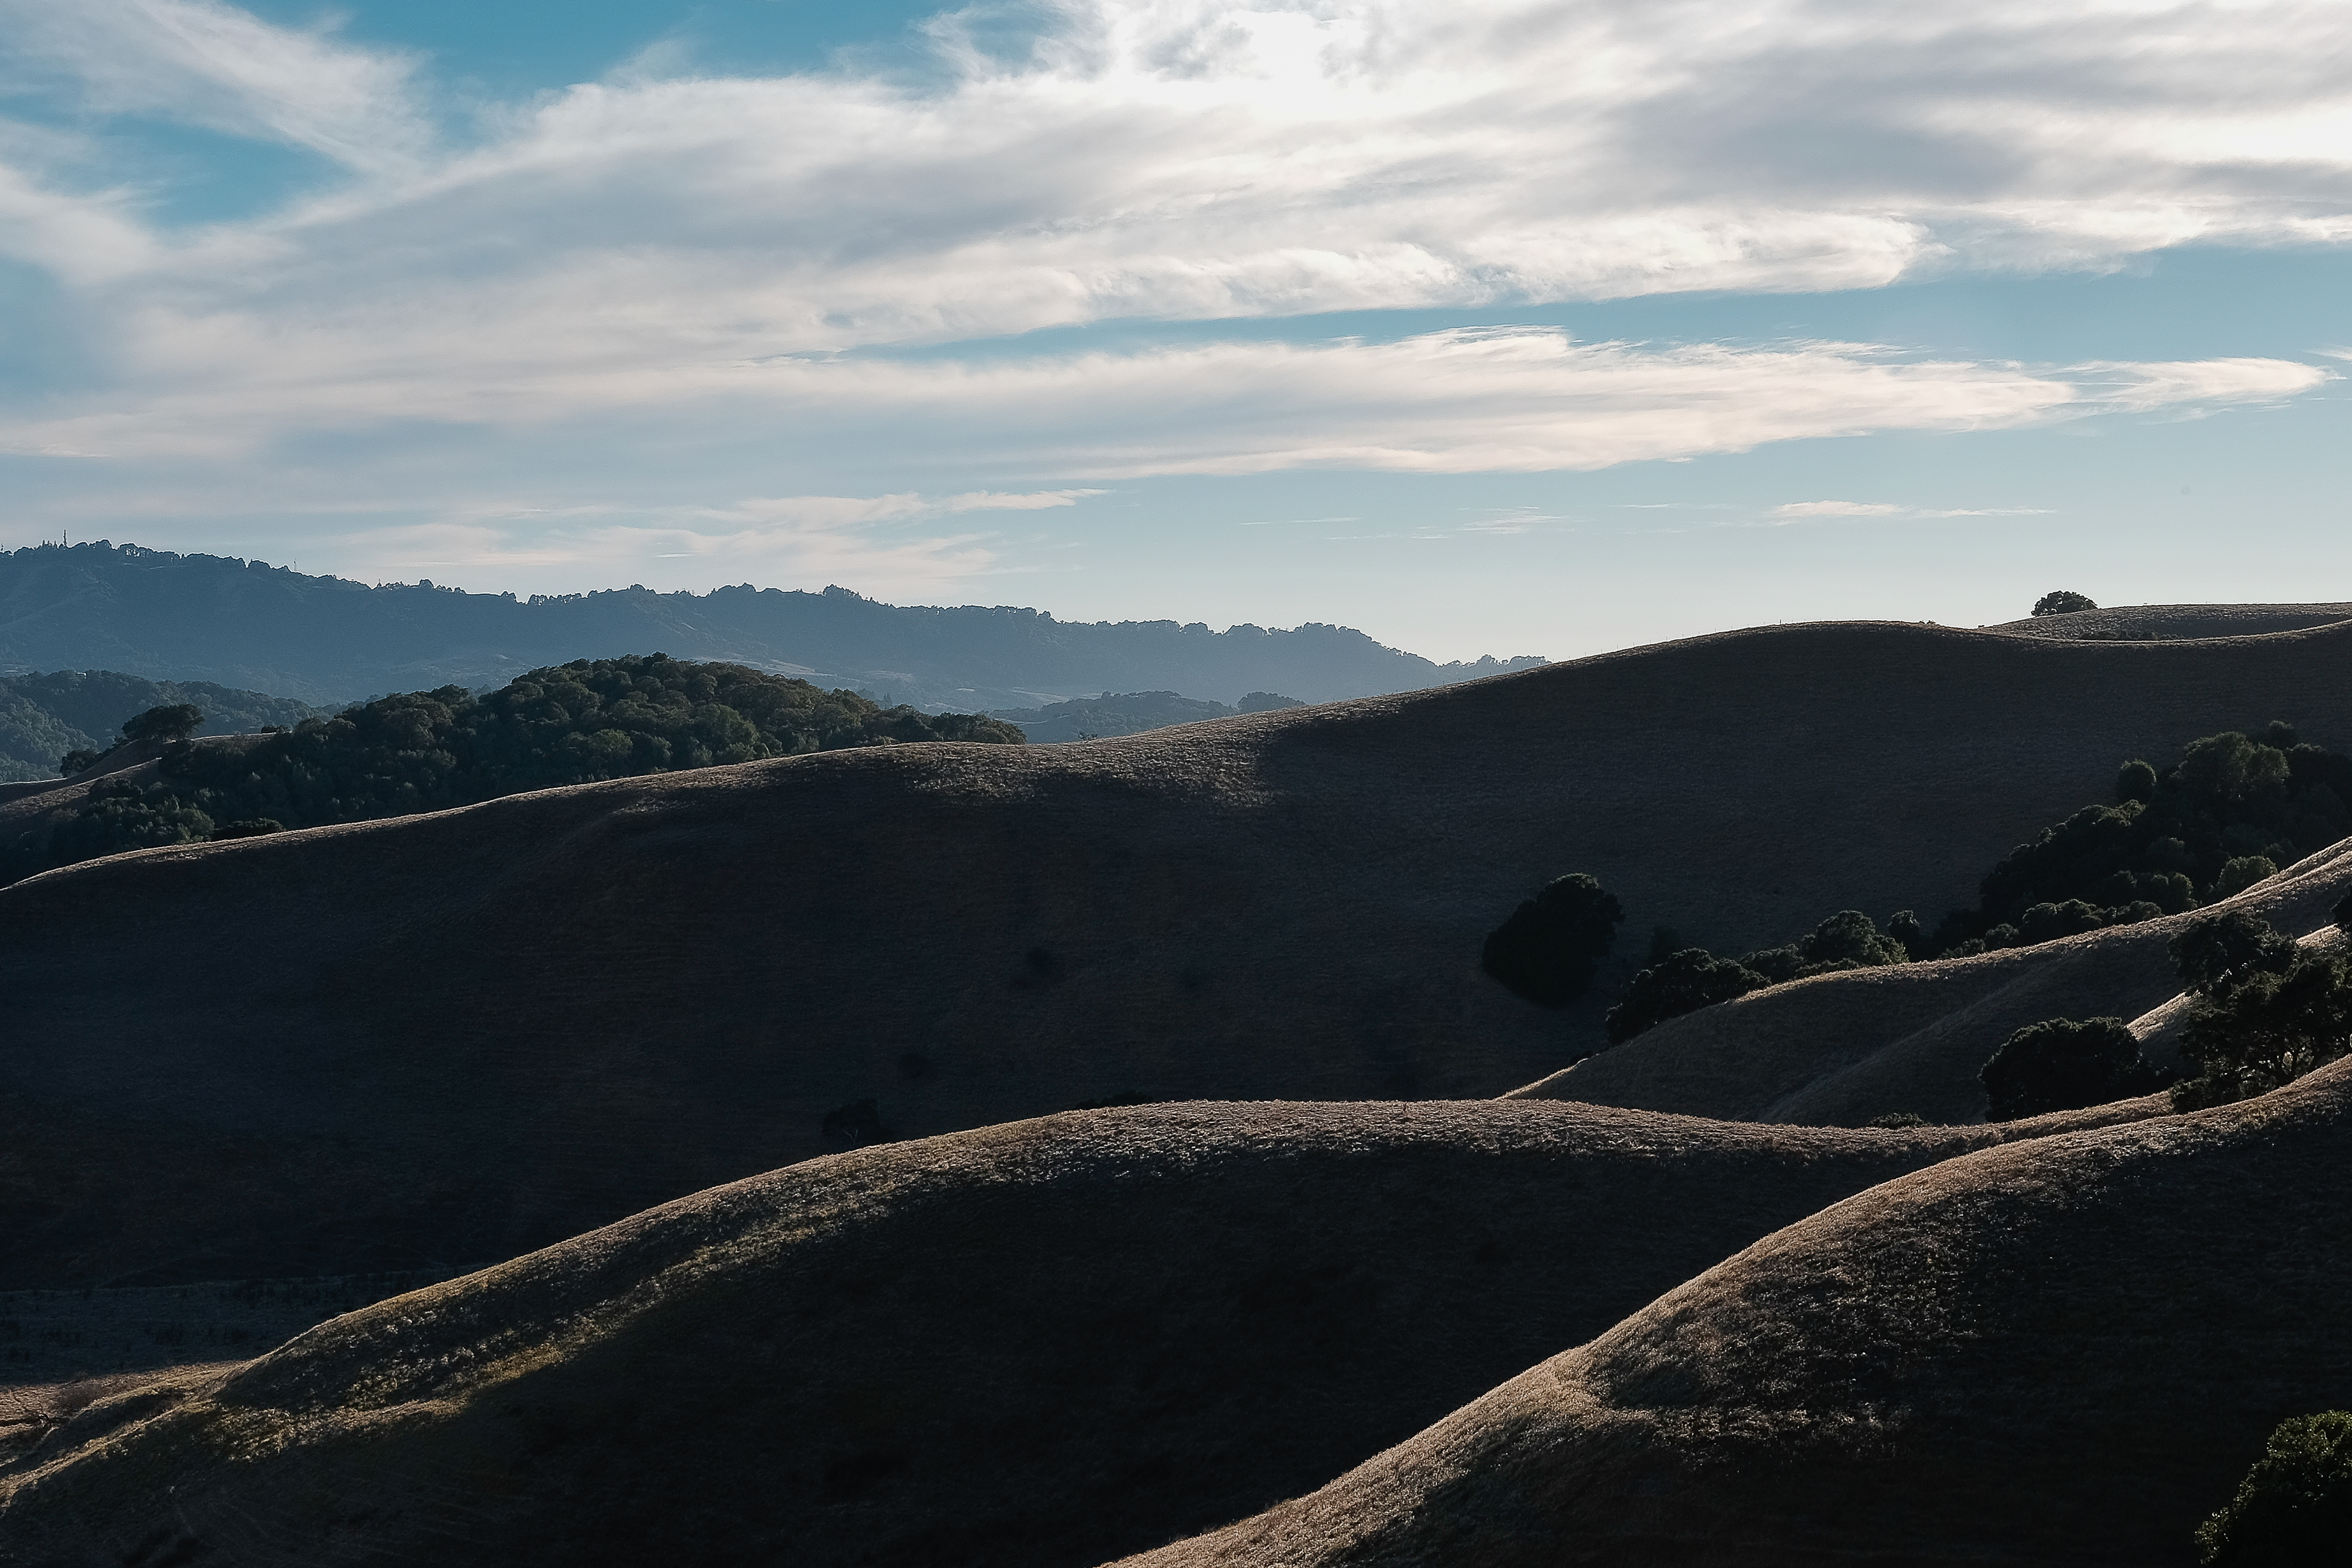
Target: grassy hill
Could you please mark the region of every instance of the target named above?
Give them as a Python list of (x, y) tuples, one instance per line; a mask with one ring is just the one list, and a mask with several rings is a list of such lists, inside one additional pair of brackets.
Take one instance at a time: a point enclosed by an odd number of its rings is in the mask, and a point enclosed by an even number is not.
[(2191, 1528), (2227, 1499), (2272, 1427), (2284, 1416), (2352, 1405), (2352, 1217), (2339, 1177), (2352, 1153), (2352, 1062), (2245, 1104), (1985, 1150), (1886, 1184), (1776, 1234), (1313, 1493), (1228, 1529), (1136, 1559), (1137, 1567), (1624, 1563), (2170, 1564), (2192, 1563)]
[(1199, 1104), (1077, 1113), (840, 1155), (703, 1194), (498, 1268), (343, 1316), (244, 1368), (93, 1405), (0, 1479), (0, 1563), (58, 1564), (169, 1558), (314, 1565), (380, 1560), (462, 1564), (782, 1561), (948, 1568), (1079, 1568), (1257, 1510), (1358, 1463), (1546, 1354), (1589, 1338), (1675, 1284), (1781, 1226), (1874, 1184), (2001, 1139), (2100, 1121), (2084, 1113), (2017, 1127), (1877, 1132), (1744, 1127), (1571, 1104)]
[(1525, 1004), (1477, 971), (1480, 940), (1518, 899), (1563, 869), (1591, 870), (1626, 902), (1632, 932), (1663, 923), (1724, 950), (1782, 939), (1833, 908), (1948, 907), (2011, 846), (2106, 788), (2119, 757), (2175, 754), (2195, 736), (2288, 715), (2315, 741), (2343, 745), (2352, 626), (2212, 643), (2097, 643), (1867, 623), (1763, 629), (1633, 651), (1455, 687), (1049, 748), (895, 746), (551, 790), (432, 815), (127, 855), (46, 874), (0, 892), (0, 973), (15, 1026), (0, 1043), (0, 1176), (27, 1196), (0, 1213), (0, 1289), (467, 1266), (546, 1244), (660, 1202), (883, 1133), (926, 1135), (1137, 1093), (1158, 1098), (1479, 1097), (1533, 1082), (1598, 1043), (1601, 993), (1563, 1014)]

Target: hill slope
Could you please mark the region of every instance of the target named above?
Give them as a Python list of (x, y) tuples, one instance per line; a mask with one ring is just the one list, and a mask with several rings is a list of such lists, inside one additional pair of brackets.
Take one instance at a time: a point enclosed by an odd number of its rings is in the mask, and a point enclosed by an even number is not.
[[(1569, 1099), (1736, 1120), (1856, 1126), (1890, 1112), (1909, 1112), (1940, 1123), (1973, 1123), (1986, 1113), (1979, 1070), (2013, 1031), (2055, 1017), (2137, 1019), (2177, 998), (2181, 988), (2167, 948), (2180, 929), (2221, 909), (2243, 909), (2298, 936), (2327, 925), (2331, 908), (2352, 889), (2352, 840), (2307, 859), (2238, 896), (2205, 909), (2032, 946), (1958, 958), (1830, 974), (1788, 984), (1669, 1020), (1625, 1043), (1514, 1092), (1511, 1097)], [(2150, 1045), (2151, 1061), (2176, 1066), (2177, 1052), (2168, 1032)]]
[(1342, 627), (1311, 624), (1287, 631), (1244, 625), (1214, 633), (1205, 624), (1066, 622), (1029, 609), (892, 607), (836, 587), (816, 593), (732, 587), (700, 595), (641, 589), (517, 599), (420, 584), (368, 585), (238, 559), (98, 544), (0, 552), (0, 670), (100, 666), (158, 677), (211, 680), (337, 704), (388, 691), (499, 685), (536, 666), (662, 650), (674, 657), (730, 661), (834, 686), (868, 686), (885, 700), (965, 710), (1032, 705), (1077, 694), (1174, 688), (1192, 696), (1230, 703), (1255, 690), (1297, 693), (1314, 701), (1418, 688), (1543, 661), (1440, 665)]
[(2218, 643), (2071, 643), (1906, 625), (1771, 628), (1643, 649), (1445, 689), (1055, 747), (896, 746), (552, 790), (429, 816), (111, 858), (0, 890), (0, 977), (16, 1025), (0, 1044), (0, 1177), (26, 1195), (0, 1212), (0, 1289), (446, 1267), (513, 1255), (684, 1194), (827, 1150), (826, 1116), (872, 1098), (879, 1127), (911, 1135), (995, 1123), (1134, 1092), (1167, 1098), (1485, 1096), (1530, 1082), (1597, 1041), (1601, 995), (1561, 1015), (1522, 1003), (1477, 972), (1480, 939), (1529, 890), (1566, 869), (1591, 870), (1625, 900), (1635, 943), (1656, 922), (1730, 951), (1785, 937), (1832, 909), (1956, 904), (2004, 850), (2103, 789), (2121, 756), (2174, 754), (2194, 736), (2283, 714), (2333, 744), (2352, 672), (2352, 627)]
[(2210, 1112), (1990, 1149), (1872, 1189), (1769, 1239), (1665, 1296), (1589, 1344), (1553, 1358), (1317, 1492), (1223, 1531), (1136, 1560), (1153, 1568), (1370, 1564), (1495, 1568), (1587, 1563), (2169, 1564), (2191, 1563), (2190, 1529), (2224, 1501), (2280, 1418), (2352, 1404), (2352, 1210), (2338, 1176), (2352, 1154), (2352, 1061), (2262, 1099)]
[(1558, 1346), (1584, 1340), (1660, 1291), (1777, 1227), (1874, 1183), (1997, 1139), (1990, 1130), (1876, 1133), (1736, 1127), (1587, 1106), (1192, 1104), (1069, 1115), (821, 1159), (688, 1199), (509, 1264), (344, 1316), (187, 1397), (136, 1394), (83, 1415), (0, 1486), (0, 1563), (115, 1564), (132, 1552), (256, 1564), (398, 1561), (482, 1565), (740, 1562), (1077, 1568), (1258, 1509), (1368, 1456)]

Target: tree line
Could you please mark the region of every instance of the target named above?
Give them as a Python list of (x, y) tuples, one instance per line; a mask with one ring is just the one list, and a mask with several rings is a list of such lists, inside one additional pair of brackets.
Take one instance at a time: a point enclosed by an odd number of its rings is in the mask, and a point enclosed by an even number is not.
[[(1023, 744), (1017, 727), (982, 715), (931, 715), (734, 664), (682, 661), (659, 653), (542, 667), (479, 697), (457, 685), (390, 695), (243, 741), (194, 744), (188, 738), (204, 717), (193, 706), (152, 709), (123, 724), (121, 744), (161, 743), (160, 777), (150, 783), (100, 779), (69, 819), (24, 833), (0, 852), (0, 874), (9, 880), (123, 850), (429, 811), (542, 788), (852, 747), (929, 741)], [(100, 758), (84, 750), (59, 759), (68, 776), (95, 765)]]
[[(2090, 804), (2009, 852), (1981, 881), (1975, 907), (1948, 913), (1931, 933), (1912, 910), (1897, 911), (1882, 927), (1864, 911), (1839, 910), (1789, 943), (1733, 956), (1683, 943), (1669, 927), (1654, 932), (1648, 954), (1603, 1023), (1610, 1044), (1619, 1044), (1673, 1017), (1808, 975), (2035, 945), (2100, 928), (2179, 914), (2234, 895), (2303, 856), (2352, 834), (2352, 758), (2300, 741), (2293, 725), (2275, 720), (2255, 736), (2231, 730), (2196, 740), (2168, 768), (2131, 758), (2118, 768), (2113, 803)], [(1517, 993), (1547, 1006), (1560, 1006), (1584, 993), (1614, 944), (1623, 909), (1592, 877), (1571, 873), (1522, 904), (1488, 937), (1481, 959), (1486, 972)]]

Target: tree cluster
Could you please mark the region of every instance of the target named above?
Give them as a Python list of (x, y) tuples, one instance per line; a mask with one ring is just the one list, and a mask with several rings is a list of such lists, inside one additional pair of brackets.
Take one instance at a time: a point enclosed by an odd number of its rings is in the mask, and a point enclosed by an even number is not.
[(391, 695), (238, 746), (186, 742), (203, 716), (192, 707), (152, 710), (124, 725), (124, 737), (166, 740), (159, 781), (144, 788), (100, 779), (73, 818), (47, 833), (21, 836), (0, 865), (7, 879), (126, 849), (441, 810), (530, 789), (856, 747), (940, 740), (1022, 744), (1018, 727), (981, 715), (927, 715), (907, 706), (886, 709), (862, 696), (732, 664), (681, 662), (658, 653), (540, 668), (479, 698), (457, 686)]
[(2289, 1418), (2278, 1426), (2231, 1500), (2197, 1529), (2194, 1539), (2202, 1568), (2298, 1568), (2343, 1560), (2352, 1537), (2352, 1412), (2337, 1410)]
[(2099, 606), (2087, 596), (2074, 591), (2053, 591), (2042, 596), (2033, 605), (2031, 613), (2034, 618), (2095, 610)]
[(2117, 772), (2115, 804), (2089, 805), (2005, 856), (1981, 882), (1978, 907), (1948, 913), (1931, 935), (1911, 911), (1897, 912), (1882, 932), (1865, 914), (1849, 909), (1832, 915), (1798, 941), (1731, 957), (1661, 937), (1606, 1019), (1610, 1043), (1622, 1043), (1665, 1019), (1771, 985), (1830, 971), (2035, 945), (2101, 928), (2182, 913), (2242, 892), (2304, 855), (2352, 834), (2352, 758), (2300, 742), (2294, 727), (2278, 720), (2256, 736), (2227, 731), (2192, 742), (2178, 764), (2160, 772), (2145, 760), (2127, 760)]
[(1918, 922), (1909, 910), (1895, 915), (1884, 933), (1865, 913), (1846, 909), (1825, 918), (1800, 941), (1727, 959), (1694, 946), (1659, 956), (1635, 975), (1620, 1002), (1606, 1015), (1605, 1029), (1611, 1044), (1620, 1044), (1666, 1019), (1772, 985), (1822, 973), (1900, 963), (1926, 955), (1908, 944), (1925, 937)]
[[(2170, 950), (2177, 968), (2193, 998), (2179, 1047), (2193, 1071), (2172, 1091), (2177, 1109), (2190, 1110), (2243, 1100), (2283, 1086), (2352, 1050), (2352, 958), (2345, 957), (2343, 946), (2304, 946), (2245, 911), (2234, 911), (2196, 923), (2174, 939)], [(2339, 930), (2352, 923), (2352, 897), (2336, 910)]]
[(2305, 855), (2352, 833), (2352, 758), (2299, 742), (2294, 727), (2279, 720), (2255, 737), (2230, 730), (2192, 742), (2179, 764), (2160, 773), (2145, 760), (2126, 761), (2118, 771), (2115, 803), (2087, 806), (2006, 856), (1981, 883), (1978, 906), (1948, 915), (1936, 934), (1938, 951), (1962, 953), (2033, 944), (2093, 929), (2182, 912), (2235, 894)]

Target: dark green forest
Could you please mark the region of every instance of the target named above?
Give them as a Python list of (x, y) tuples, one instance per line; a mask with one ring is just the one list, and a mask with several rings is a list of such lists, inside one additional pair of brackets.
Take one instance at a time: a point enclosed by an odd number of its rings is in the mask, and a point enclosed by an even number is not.
[(123, 850), (429, 811), (530, 789), (857, 747), (931, 741), (1023, 744), (1018, 727), (981, 715), (930, 715), (730, 664), (684, 662), (657, 653), (541, 668), (478, 698), (458, 686), (391, 695), (252, 738), (207, 745), (179, 739), (166, 746), (152, 783), (100, 779), (70, 820), (21, 835), (0, 854), (0, 873), (8, 880)]

